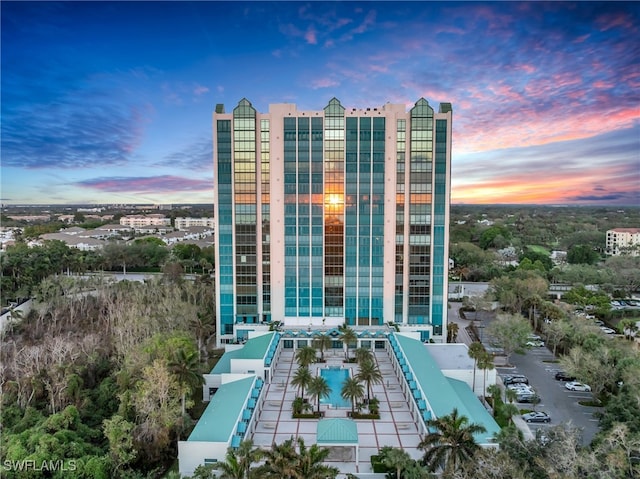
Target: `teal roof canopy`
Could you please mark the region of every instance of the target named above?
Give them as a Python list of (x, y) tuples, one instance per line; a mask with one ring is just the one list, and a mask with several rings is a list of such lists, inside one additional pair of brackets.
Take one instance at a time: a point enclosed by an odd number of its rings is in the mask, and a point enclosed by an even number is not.
[(212, 397), (210, 402), (188, 438), (188, 441), (216, 442), (229, 443), (248, 398), (249, 394), (254, 383), (255, 377), (246, 378), (223, 384)]
[(346, 444), (353, 444), (357, 445), (359, 441), (358, 437), (357, 426), (354, 420), (350, 419), (336, 418), (332, 418), (319, 420), (317, 427), (317, 444), (333, 445)]
[(500, 429), (495, 421), (480, 402), (465, 382), (448, 378), (444, 375), (424, 344), (420, 341), (406, 336), (395, 334), (397, 341), (408, 363), (413, 371), (414, 379), (424, 394), (436, 417), (441, 417), (449, 414), (456, 408), (461, 416), (466, 416), (470, 423), (475, 423), (483, 425), (488, 432), (474, 436), (479, 444), (491, 443), (493, 437)]
[(231, 359), (262, 359), (266, 356), (275, 333), (270, 331), (269, 333), (256, 337), (247, 340), (242, 348), (225, 352), (211, 371), (211, 374), (231, 373)]

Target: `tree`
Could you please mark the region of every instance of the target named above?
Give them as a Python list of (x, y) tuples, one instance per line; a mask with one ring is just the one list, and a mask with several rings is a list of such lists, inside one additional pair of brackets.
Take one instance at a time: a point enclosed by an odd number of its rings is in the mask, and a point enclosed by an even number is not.
[(360, 364), (358, 373), (356, 374), (356, 378), (366, 384), (367, 392), (367, 400), (370, 401), (371, 399), (371, 384), (382, 384), (383, 380), (382, 374), (379, 368), (375, 362), (371, 360), (367, 360)]
[(253, 440), (246, 440), (241, 442), (237, 450), (231, 447), (227, 449), (225, 460), (214, 464), (213, 468), (221, 471), (219, 479), (248, 479), (250, 474), (252, 464), (256, 463), (260, 460), (264, 453), (261, 449), (253, 448)]
[(340, 336), (339, 337), (343, 343), (345, 352), (345, 360), (349, 362), (349, 349), (350, 345), (357, 342), (357, 335), (353, 329), (344, 323), (343, 325), (339, 327)]
[(330, 397), (331, 390), (325, 378), (321, 376), (315, 376), (310, 382), (308, 388), (309, 394), (317, 400), (317, 410), (318, 416), (320, 413), (320, 402), (322, 398)]
[(168, 364), (169, 369), (176, 377), (182, 389), (181, 402), (181, 410), (183, 417), (186, 412), (186, 397), (196, 388), (204, 384), (204, 378), (200, 371), (200, 366), (198, 352), (190, 351), (181, 348), (174, 351), (173, 357)]
[(485, 351), (484, 346), (479, 342), (473, 342), (468, 349), (468, 356), (474, 360), (473, 384), (472, 388), (475, 394), (475, 392), (476, 369), (478, 360)]
[(342, 386), (341, 393), (341, 397), (351, 402), (352, 410), (352, 415), (355, 411), (355, 407), (356, 403), (364, 398), (364, 387), (362, 383), (356, 378), (350, 377), (345, 380)]
[(601, 346), (592, 351), (587, 350), (585, 347), (577, 346), (570, 350), (569, 354), (559, 360), (568, 373), (575, 376), (581, 381), (589, 385), (593, 394), (594, 398), (598, 399), (600, 395), (607, 386), (612, 388), (616, 378), (616, 362), (611, 350), (608, 346)]
[(403, 471), (409, 467), (413, 461), (410, 455), (402, 449), (389, 446), (383, 446), (379, 451), (378, 456), (383, 465), (387, 467), (395, 470), (395, 478), (401, 479)]
[(308, 366), (316, 361), (316, 352), (314, 348), (309, 346), (302, 346), (296, 350), (295, 354), (295, 358), (298, 363), (301, 367), (308, 368)]
[(320, 447), (316, 444), (313, 444), (309, 447), (306, 446), (302, 437), (297, 438), (299, 454), (299, 472), (301, 478), (310, 479), (324, 479), (335, 478), (339, 472), (337, 468), (323, 464), (330, 452), (329, 449)]
[(315, 335), (312, 343), (314, 347), (320, 350), (321, 358), (322, 363), (325, 361), (324, 352), (331, 347), (332, 341), (331, 337), (328, 335), (323, 333), (319, 333)]
[(368, 348), (361, 347), (356, 349), (355, 348), (354, 354), (356, 361), (359, 365), (366, 361), (373, 361), (373, 355), (370, 349)]
[(433, 473), (441, 467), (448, 476), (452, 474), (457, 470), (461, 463), (470, 460), (479, 449), (479, 447), (474, 438), (474, 434), (485, 433), (486, 429), (482, 425), (474, 423), (469, 424), (468, 418), (464, 416), (459, 416), (458, 411), (455, 407), (451, 414), (428, 420), (426, 425), (434, 430), (422, 438), (418, 446), (419, 449), (424, 450), (423, 462)]
[(568, 250), (567, 255), (567, 262), (570, 264), (586, 264), (591, 265), (597, 262), (601, 258), (597, 251), (594, 250), (592, 246), (586, 245), (574, 245)]
[[(293, 437), (280, 444), (273, 444), (270, 450), (264, 451), (265, 463), (254, 470), (255, 477), (270, 479), (334, 479), (339, 472), (337, 468), (322, 464), (327, 458), (330, 451), (314, 444), (310, 447), (306, 446), (303, 438), (299, 437), (294, 441)], [(296, 451), (296, 442), (299, 451)]]
[(103, 429), (105, 437), (108, 439), (110, 456), (114, 467), (114, 473), (123, 466), (125, 466), (133, 461), (137, 455), (136, 449), (134, 448), (132, 431), (136, 425), (126, 420), (121, 415), (115, 415), (108, 419), (103, 420)]
[(304, 392), (306, 388), (308, 388), (313, 378), (308, 368), (303, 366), (299, 366), (292, 378), (291, 383), (294, 386), (298, 387), (301, 392), (300, 397), (304, 398)]
[(459, 327), (457, 323), (449, 323), (447, 326), (447, 343), (455, 343), (457, 339), (457, 336), (459, 331)]
[(494, 369), (493, 356), (489, 353), (485, 351), (478, 359), (478, 367), (483, 370), (483, 396), (485, 395), (486, 383), (486, 374), (488, 370)]
[(626, 318), (621, 320), (618, 324), (618, 331), (622, 334), (624, 334), (627, 339), (631, 340), (634, 335), (634, 333), (638, 331), (638, 325), (637, 327), (638, 321), (633, 318)]
[(487, 327), (486, 333), (493, 338), (496, 346), (502, 347), (508, 364), (510, 355), (516, 350), (524, 348), (529, 336), (532, 332), (531, 327), (523, 318), (515, 315), (508, 315), (502, 314)]

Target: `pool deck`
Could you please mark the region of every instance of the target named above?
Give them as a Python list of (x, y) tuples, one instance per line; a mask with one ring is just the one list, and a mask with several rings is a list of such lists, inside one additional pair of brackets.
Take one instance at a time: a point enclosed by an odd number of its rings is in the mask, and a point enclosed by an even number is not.
[[(354, 449), (349, 447), (333, 448), (326, 463), (339, 468), (341, 474), (371, 472), (370, 457), (378, 453), (379, 449), (384, 446), (400, 447), (410, 454), (411, 458), (418, 459), (422, 457), (422, 451), (418, 450), (417, 446), (421, 438), (409, 408), (408, 398), (404, 394), (400, 386), (400, 379), (395, 375), (388, 353), (384, 350), (376, 350), (373, 355), (384, 377), (384, 385), (372, 385), (372, 395), (379, 399), (381, 419), (377, 420), (356, 420), (359, 438), (359, 467), (356, 467)], [(302, 437), (307, 445), (315, 444), (316, 440), (317, 419), (292, 419), (292, 404), (298, 389), (290, 384), (291, 378), (298, 366), (294, 359), (294, 350), (283, 350), (278, 359), (272, 381), (265, 385), (263, 406), (260, 412), (252, 437), (255, 446), (269, 448), (274, 442), (279, 444), (292, 437)], [(310, 366), (313, 375), (317, 374), (318, 369), (334, 366), (352, 369), (352, 375), (357, 372), (357, 364), (343, 364), (344, 355), (342, 350), (335, 349), (325, 352), (326, 363), (317, 363)], [(325, 412), (325, 418), (345, 418), (350, 408), (333, 408), (321, 404), (320, 409)]]

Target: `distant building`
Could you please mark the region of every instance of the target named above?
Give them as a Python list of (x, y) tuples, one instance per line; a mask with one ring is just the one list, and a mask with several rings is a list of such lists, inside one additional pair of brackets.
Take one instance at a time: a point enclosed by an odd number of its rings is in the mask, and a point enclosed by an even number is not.
[(629, 255), (636, 256), (640, 255), (640, 228), (615, 228), (606, 232), (606, 253), (610, 255)]
[(171, 226), (171, 219), (166, 217), (162, 214), (150, 214), (148, 215), (129, 215), (125, 216), (120, 219), (120, 224), (125, 226), (129, 226), (134, 228), (138, 227), (149, 226)]
[(175, 228), (179, 230), (184, 230), (187, 228), (195, 226), (206, 227), (214, 228), (215, 223), (215, 219), (212, 217), (203, 218), (179, 217), (175, 217)]

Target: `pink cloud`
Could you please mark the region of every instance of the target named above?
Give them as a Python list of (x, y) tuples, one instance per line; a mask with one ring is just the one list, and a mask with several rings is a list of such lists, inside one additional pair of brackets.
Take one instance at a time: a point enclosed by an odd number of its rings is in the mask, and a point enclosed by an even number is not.
[(311, 86), (314, 89), (326, 88), (333, 87), (339, 85), (339, 82), (330, 78), (317, 78), (312, 81)]
[(313, 45), (317, 44), (317, 34), (313, 26), (310, 26), (306, 32), (305, 31), (304, 37), (307, 42), (308, 43)]

